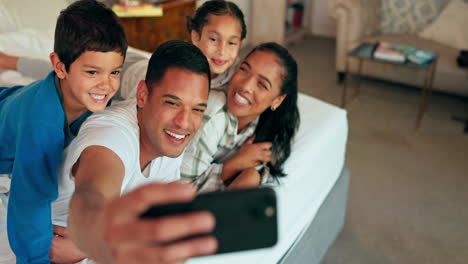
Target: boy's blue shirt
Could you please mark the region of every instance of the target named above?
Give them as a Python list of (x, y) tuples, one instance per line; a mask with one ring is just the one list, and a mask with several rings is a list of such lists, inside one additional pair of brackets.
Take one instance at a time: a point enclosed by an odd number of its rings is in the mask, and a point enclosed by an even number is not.
[(58, 193), (57, 170), (61, 160), (63, 151), (77, 133), (81, 124), (92, 112), (87, 111), (68, 127), (66, 117), (62, 104), (60, 87), (56, 87), (57, 82), (55, 73), (51, 72), (47, 77), (26, 86), (18, 86), (10, 88), (0, 88), (0, 174), (12, 174), (8, 206), (7, 223), (9, 242), (17, 258), (17, 263), (50, 263), (49, 254), (53, 233), (51, 219), (51, 202), (57, 198)]

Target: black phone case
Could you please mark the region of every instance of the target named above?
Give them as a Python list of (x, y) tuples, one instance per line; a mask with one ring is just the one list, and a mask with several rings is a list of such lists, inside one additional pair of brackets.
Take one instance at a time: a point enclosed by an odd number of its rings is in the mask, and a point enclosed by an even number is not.
[(197, 211), (206, 210), (212, 212), (216, 219), (216, 226), (213, 234), (218, 241), (218, 247), (217, 254), (245, 250), (269, 247), (275, 245), (277, 241), (277, 217), (276, 196), (274, 190), (270, 188), (256, 188), (231, 191), (200, 194), (191, 203), (178, 203), (166, 205), (159, 205), (152, 207), (141, 215), (142, 218), (151, 218)]

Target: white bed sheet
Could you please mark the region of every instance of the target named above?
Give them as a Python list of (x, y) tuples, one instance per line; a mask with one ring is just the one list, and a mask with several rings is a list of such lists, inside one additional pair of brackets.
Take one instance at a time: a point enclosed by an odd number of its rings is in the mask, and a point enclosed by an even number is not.
[(272, 248), (217, 255), (217, 256), (202, 257), (189, 260), (187, 264), (231, 264), (250, 264), (272, 264), (278, 262), (313, 219), (318, 210), (337, 180), (344, 165), (348, 128), (347, 118), (344, 110), (311, 97), (304, 94), (299, 94), (299, 107), (301, 118), (301, 124), (293, 148), (291, 155), (285, 165), (285, 169), (288, 176), (283, 180), (281, 185), (276, 188), (278, 201), (279, 242)]

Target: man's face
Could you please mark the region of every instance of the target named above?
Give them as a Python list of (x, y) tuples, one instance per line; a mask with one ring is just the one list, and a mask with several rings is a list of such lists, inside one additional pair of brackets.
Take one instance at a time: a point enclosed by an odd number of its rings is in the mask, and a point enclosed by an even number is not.
[(65, 106), (65, 110), (70, 113), (81, 113), (87, 110), (94, 112), (98, 112), (104, 110), (108, 102), (116, 92), (120, 85), (120, 72), (123, 64), (124, 58), (119, 52), (107, 52), (85, 51), (70, 65), (69, 71), (61, 71), (58, 78), (62, 79), (61, 83)]
[(140, 145), (143, 151), (148, 152), (151, 156), (156, 157), (166, 156), (171, 157), (177, 157), (182, 153), (185, 147), (198, 130), (203, 120), (203, 114), (206, 108), (207, 104), (209, 89), (209, 82), (206, 75), (199, 74), (183, 69), (172, 67), (167, 70), (163, 78), (159, 83), (154, 85), (149, 96), (144, 90), (148, 91), (144, 81), (140, 82), (137, 95), (138, 105), (140, 109), (138, 113), (138, 120), (140, 128)]

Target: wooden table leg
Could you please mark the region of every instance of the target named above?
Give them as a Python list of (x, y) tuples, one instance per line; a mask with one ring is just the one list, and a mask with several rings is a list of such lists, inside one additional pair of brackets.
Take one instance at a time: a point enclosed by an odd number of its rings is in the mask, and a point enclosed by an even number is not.
[(344, 109), (346, 108), (346, 103), (347, 89), (349, 76), (348, 72), (349, 68), (349, 58), (347, 55), (345, 62), (345, 77), (343, 86), (342, 97), (341, 107)]
[(432, 62), (431, 66), (426, 69), (425, 79), (424, 83), (424, 87), (422, 89), (422, 93), (421, 100), (417, 117), (415, 130), (418, 131), (424, 114), (430, 97), (432, 92), (432, 88), (434, 76), (434, 74), (437, 62), (437, 58)]
[(357, 84), (355, 93), (355, 97), (359, 96), (360, 92), (360, 88), (362, 79), (362, 73), (363, 59), (361, 58), (359, 58), (358, 71), (358, 82)]

